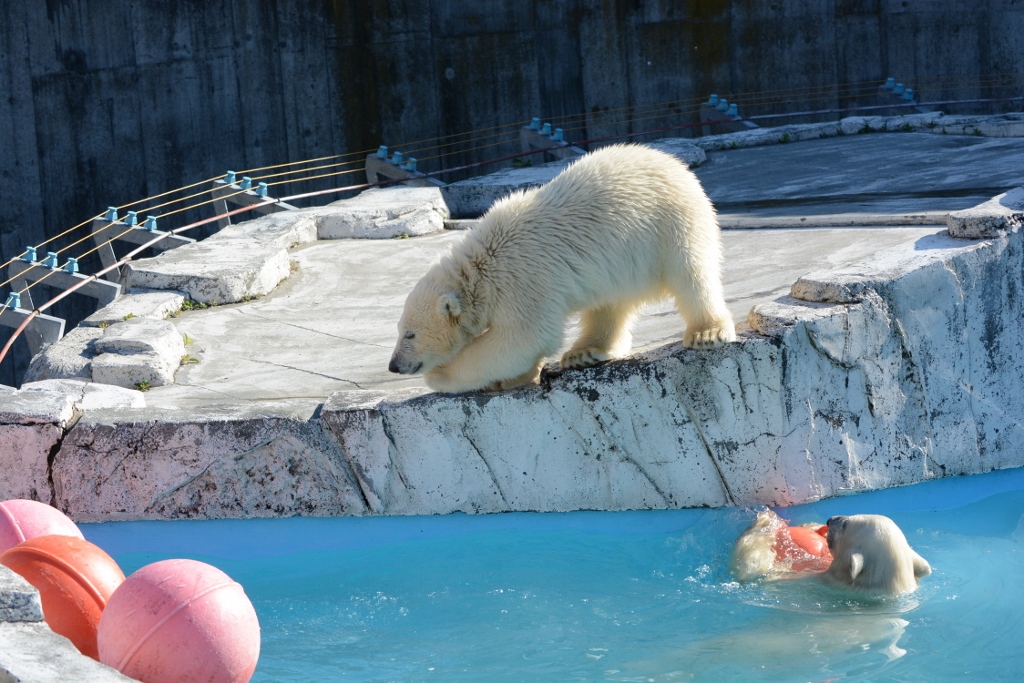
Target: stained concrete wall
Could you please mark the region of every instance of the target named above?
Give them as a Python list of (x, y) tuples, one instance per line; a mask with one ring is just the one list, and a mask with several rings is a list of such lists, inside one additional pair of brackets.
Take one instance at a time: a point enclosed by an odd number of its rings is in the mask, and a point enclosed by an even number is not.
[[(970, 80), (976, 74), (1021, 73), (1024, 60), (1015, 40), (1024, 30), (1024, 7), (996, 0), (965, 3), (937, 0), (813, 0), (774, 2), (635, 2), (624, 0), (381, 0), (376, 2), (243, 0), (239, 1), (110, 3), (96, 0), (3, 1), (0, 40), (0, 229), (4, 258), (113, 204), (133, 200), (233, 169), (253, 167), (483, 129), (536, 116), (559, 117), (587, 112), (591, 120), (565, 124), (572, 139), (586, 138), (677, 123), (679, 119), (635, 117), (613, 125), (593, 125), (593, 116), (612, 109), (723, 93), (811, 87), (876, 80), (891, 74), (911, 83), (949, 76), (947, 83), (922, 93), (927, 97), (972, 97), (991, 93)], [(830, 90), (814, 106), (848, 105), (853, 94)], [(769, 97), (757, 111), (787, 109), (791, 97)], [(450, 157), (448, 165), (488, 156), (489, 149)]]

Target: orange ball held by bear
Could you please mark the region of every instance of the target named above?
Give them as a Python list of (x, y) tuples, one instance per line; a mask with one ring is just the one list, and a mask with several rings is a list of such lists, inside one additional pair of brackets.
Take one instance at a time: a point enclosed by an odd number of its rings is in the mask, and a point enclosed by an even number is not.
[(81, 532), (72, 520), (52, 506), (32, 500), (15, 499), (0, 502), (0, 554), (28, 539), (45, 535), (63, 535), (83, 538)]
[(124, 580), (124, 574), (113, 559), (97, 546), (76, 536), (48, 535), (31, 538), (0, 554), (0, 562), (23, 577), (39, 591), (45, 620), (53, 631), (68, 638), (85, 655), (98, 659), (97, 640), (97, 629), (103, 610), (114, 591)]
[(195, 560), (173, 559), (149, 564), (130, 575), (110, 599), (99, 626), (98, 643), (101, 662), (145, 683), (168, 683), (182, 681), (201, 681), (205, 683), (246, 683), (255, 671), (260, 649), (260, 633), (256, 612), (241, 586), (219, 569)]
[(818, 572), (826, 570), (832, 562), (832, 557), (828, 547), (826, 538), (819, 534), (818, 529), (805, 526), (782, 526), (776, 533), (775, 551), (779, 561), (788, 561), (792, 571), (803, 572)]

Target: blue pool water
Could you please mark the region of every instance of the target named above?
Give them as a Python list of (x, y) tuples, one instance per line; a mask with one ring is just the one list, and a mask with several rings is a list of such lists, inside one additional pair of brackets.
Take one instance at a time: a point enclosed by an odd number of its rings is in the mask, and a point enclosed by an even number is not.
[(834, 514), (878, 513), (891, 516), (934, 570), (916, 594), (895, 599), (859, 602), (800, 581), (735, 585), (725, 570), (731, 544), (754, 516), (748, 509), (468, 516), (82, 524), (86, 537), (111, 553), (127, 573), (158, 559), (189, 556), (218, 566), (242, 584), (257, 610), (262, 629), (262, 651), (254, 682), (362, 681), (794, 681), (1020, 681), (1024, 674), (1024, 470), (1009, 470), (839, 498), (776, 511), (794, 523), (821, 521)]

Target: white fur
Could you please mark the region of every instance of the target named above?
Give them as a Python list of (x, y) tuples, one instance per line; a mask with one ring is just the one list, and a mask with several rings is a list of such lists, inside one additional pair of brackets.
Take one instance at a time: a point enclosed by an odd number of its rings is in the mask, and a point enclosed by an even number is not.
[(763, 576), (770, 579), (811, 577), (858, 593), (878, 596), (903, 594), (915, 591), (918, 587), (917, 580), (931, 572), (930, 564), (911, 548), (899, 527), (889, 518), (879, 515), (836, 516), (829, 519), (827, 542), (834, 561), (820, 574), (794, 574), (776, 560), (774, 549), (776, 541), (775, 532), (783, 522), (772, 511), (762, 511), (737, 541), (730, 556), (730, 571), (738, 581), (748, 581)]
[(616, 145), (585, 155), (542, 188), (515, 193), (497, 202), (451, 254), (432, 267), (408, 297), (399, 326), (399, 339), (389, 369), (403, 373), (424, 372), (427, 385), (435, 390), (451, 392), (481, 389), (502, 389), (537, 382), (543, 361), (560, 348), (567, 316), (581, 311), (581, 335), (562, 359), (562, 368), (585, 367), (624, 355), (631, 346), (630, 324), (639, 305), (671, 295), (686, 323), (685, 346), (708, 348), (735, 340), (734, 325), (722, 294), (720, 236), (715, 212), (693, 173), (673, 156), (639, 145)]
[(911, 548), (899, 527), (889, 518), (879, 515), (855, 515), (847, 517), (834, 517), (828, 520), (828, 543), (834, 559), (824, 576), (829, 582), (861, 592), (883, 595), (896, 595), (915, 591), (918, 586), (917, 579), (931, 573), (931, 566)]

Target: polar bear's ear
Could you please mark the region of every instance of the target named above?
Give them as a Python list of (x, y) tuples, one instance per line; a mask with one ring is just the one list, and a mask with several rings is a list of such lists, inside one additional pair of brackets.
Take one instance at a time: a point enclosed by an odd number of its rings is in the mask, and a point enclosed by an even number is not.
[(862, 554), (858, 553), (855, 553), (850, 556), (850, 574), (851, 581), (854, 581), (864, 568), (864, 559)]
[(451, 318), (458, 318), (461, 314), (461, 305), (457, 296), (453, 293), (447, 293), (440, 296), (438, 304), (439, 308), (439, 312)]

